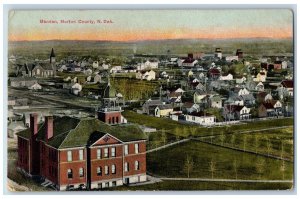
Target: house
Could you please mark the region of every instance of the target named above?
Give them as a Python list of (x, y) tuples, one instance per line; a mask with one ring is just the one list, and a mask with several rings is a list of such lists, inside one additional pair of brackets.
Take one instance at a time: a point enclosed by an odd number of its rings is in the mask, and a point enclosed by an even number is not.
[(222, 52), (221, 48), (216, 48), (215, 51), (214, 55), (216, 59), (217, 58), (222, 59)]
[(184, 115), (185, 119), (185, 121), (198, 124), (201, 125), (211, 125), (215, 124), (216, 120), (216, 117), (213, 115), (207, 113), (201, 112), (193, 112), (187, 115)]
[(92, 66), (94, 69), (100, 68), (99, 67), (99, 62), (97, 61), (93, 61)]
[(38, 176), (48, 184), (53, 186), (56, 190), (89, 189), (87, 190), (105, 188), (146, 181), (146, 137), (139, 128), (133, 125), (119, 126), (110, 126), (95, 118), (88, 118), (80, 119), (69, 117), (46, 116), (44, 122), (40, 124), (37, 123), (37, 114), (30, 114), (30, 128), (17, 133), (18, 145), (18, 153), (17, 168), (30, 176)]
[(200, 90), (196, 90), (194, 93), (193, 99), (194, 97), (194, 103), (196, 104), (200, 104), (207, 103), (208, 97), (208, 93), (206, 91)]
[(188, 77), (192, 77), (194, 74), (192, 70), (189, 70), (188, 75)]
[(243, 106), (244, 106), (244, 101), (242, 97), (243, 96), (233, 95), (231, 96), (230, 96), (226, 102), (226, 104), (234, 105)]
[(208, 70), (208, 74), (209, 78), (214, 79), (219, 79), (219, 78), (221, 74), (219, 70), (215, 68), (212, 68)]
[(153, 69), (157, 69), (158, 67), (159, 62), (157, 61), (151, 61), (147, 60), (146, 62), (143, 62), (137, 65), (137, 70), (146, 70)]
[(182, 66), (185, 67), (195, 67), (195, 66), (198, 62), (198, 61), (190, 57), (187, 58), (182, 62)]
[(255, 90), (258, 91), (262, 92), (263, 90), (264, 92), (264, 84), (262, 82), (258, 82), (260, 83), (257, 83), (256, 87), (255, 85)]
[(265, 82), (267, 77), (267, 71), (265, 70), (263, 70), (259, 72), (256, 76), (256, 78), (253, 78), (253, 81), (258, 82)]
[(162, 105), (163, 104), (161, 100), (157, 99), (148, 99), (142, 106), (142, 113), (149, 115), (154, 115), (155, 111), (154, 113), (155, 108), (159, 105)]
[(220, 95), (213, 95), (209, 97), (209, 106), (212, 108), (222, 108), (222, 100)]
[(37, 83), (35, 83), (32, 85), (28, 87), (28, 89), (33, 90), (41, 90), (42, 88), (42, 86), (36, 82)]
[(93, 73), (92, 68), (91, 70), (90, 68), (85, 70), (82, 72), (86, 75), (91, 75)]
[(251, 94), (250, 93), (246, 88), (235, 87), (233, 91), (234, 93), (235, 94), (239, 96)]
[(82, 89), (82, 85), (81, 85), (78, 83), (73, 83), (71, 87), (71, 93), (75, 95), (79, 95), (79, 93), (80, 93)]
[(37, 63), (34, 67), (31, 72), (32, 74), (32, 76), (37, 77), (49, 77), (54, 76), (53, 65), (54, 64), (48, 63)]
[(240, 77), (237, 77), (236, 80), (237, 85), (238, 84), (242, 84), (246, 82), (247, 78), (244, 76)]
[(294, 85), (293, 80), (284, 80), (281, 82), (281, 86), (287, 91), (289, 96), (293, 97), (293, 89)]
[(114, 66), (110, 69), (110, 73), (117, 73), (121, 71), (122, 69), (122, 67), (120, 66)]
[(252, 109), (245, 107), (247, 106), (230, 105), (225, 105), (224, 108), (223, 113), (223, 117), (224, 117), (226, 121), (235, 120), (241, 120), (250, 119), (251, 116), (250, 111)]
[(278, 60), (277, 59), (274, 63), (274, 69), (278, 70), (282, 69), (282, 61)]
[(259, 92), (257, 95), (257, 101), (260, 103), (269, 101), (273, 99), (272, 95), (270, 93), (264, 92)]
[(283, 114), (282, 103), (278, 100), (269, 100), (271, 101), (264, 102), (259, 106), (258, 111), (258, 117), (277, 117), (282, 115)]
[(225, 59), (227, 62), (239, 61), (237, 60), (239, 59), (238, 56), (226, 56)]
[(249, 93), (251, 94), (242, 95), (240, 96), (242, 99), (244, 103), (244, 105), (249, 106), (247, 107), (255, 105), (256, 101), (255, 103), (255, 99), (253, 95), (254, 94)]
[(22, 88), (27, 87), (27, 88), (36, 83), (37, 83), (37, 79), (33, 77), (10, 77), (9, 80), (9, 84), (11, 87)]
[(237, 55), (239, 59), (243, 58), (243, 53), (242, 49), (237, 49), (236, 52), (236, 57)]
[(173, 110), (173, 108), (171, 104), (161, 104), (163, 105), (158, 105), (155, 109), (155, 117), (168, 117)]
[(66, 71), (68, 70), (67, 66), (65, 64), (61, 66), (61, 67), (57, 70), (61, 72)]
[(8, 133), (8, 137), (12, 138), (16, 138), (17, 137), (16, 134), (17, 133), (27, 128), (24, 124), (24, 122), (22, 121), (13, 121), (9, 122), (7, 127)]
[(197, 112), (200, 110), (200, 106), (197, 104), (190, 102), (185, 102), (182, 106), (182, 110), (184, 113), (188, 113)]
[(94, 83), (101, 83), (101, 75), (97, 74), (94, 76)]
[(146, 80), (148, 81), (155, 80), (155, 77), (156, 73), (152, 70), (148, 70), (150, 71), (138, 71), (136, 74), (136, 79)]
[(229, 73), (229, 74), (222, 76), (219, 77), (219, 81), (220, 80), (228, 81), (233, 80), (233, 75)]

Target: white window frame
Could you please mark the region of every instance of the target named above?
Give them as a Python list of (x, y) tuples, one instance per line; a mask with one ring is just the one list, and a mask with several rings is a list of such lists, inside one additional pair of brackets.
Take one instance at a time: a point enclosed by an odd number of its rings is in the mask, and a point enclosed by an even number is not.
[(139, 170), (140, 166), (139, 161), (135, 161), (135, 170)]
[(99, 149), (101, 148), (97, 149), (97, 159), (101, 159), (101, 149)]
[(114, 163), (111, 167), (111, 172), (112, 174), (116, 174), (116, 165)]
[(67, 161), (70, 162), (71, 162), (73, 158), (72, 155), (72, 151), (67, 151)]
[(129, 164), (130, 163), (126, 162), (124, 164), (124, 171), (127, 172), (129, 171)]
[(79, 160), (83, 160), (84, 153), (83, 149), (80, 149), (79, 152)]
[(134, 147), (135, 145), (135, 154), (138, 154), (139, 152), (139, 143), (135, 143)]
[(108, 158), (109, 156), (109, 149), (108, 148), (104, 148), (104, 158)]
[(84, 177), (84, 169), (83, 168), (79, 168), (79, 177)]
[(98, 168), (97, 166), (96, 174), (97, 172), (97, 176), (102, 176), (102, 167), (100, 166)]
[(130, 146), (126, 145), (124, 147), (124, 155), (128, 155), (129, 153), (129, 147)]
[(109, 167), (107, 166), (106, 165), (104, 169), (105, 171), (105, 175), (109, 175)]
[(116, 147), (112, 147), (111, 150), (111, 157), (116, 157)]

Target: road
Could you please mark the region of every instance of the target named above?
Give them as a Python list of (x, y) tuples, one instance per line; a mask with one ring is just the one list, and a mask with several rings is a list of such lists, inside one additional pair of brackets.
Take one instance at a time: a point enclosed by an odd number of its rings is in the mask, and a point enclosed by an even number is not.
[(163, 180), (180, 181), (195, 181), (212, 182), (237, 182), (254, 183), (258, 183), (256, 182), (265, 183), (293, 183), (293, 180), (252, 180), (234, 179), (219, 179), (201, 178), (171, 178), (161, 177), (158, 179)]

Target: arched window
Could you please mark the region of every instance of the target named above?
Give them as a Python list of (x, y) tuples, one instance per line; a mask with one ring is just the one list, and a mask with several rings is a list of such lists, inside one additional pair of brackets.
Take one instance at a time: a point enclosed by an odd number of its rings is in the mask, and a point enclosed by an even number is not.
[(68, 169), (67, 173), (68, 179), (69, 179), (73, 178), (73, 174), (72, 169)]
[(83, 168), (79, 168), (79, 177), (83, 177), (84, 175), (84, 169)]
[(139, 170), (139, 165), (140, 167), (139, 162), (139, 161), (135, 161), (135, 170)]
[(116, 172), (116, 166), (114, 164), (111, 166), (111, 170), (112, 174), (115, 174)]
[(102, 174), (102, 167), (97, 167), (97, 176), (101, 176)]

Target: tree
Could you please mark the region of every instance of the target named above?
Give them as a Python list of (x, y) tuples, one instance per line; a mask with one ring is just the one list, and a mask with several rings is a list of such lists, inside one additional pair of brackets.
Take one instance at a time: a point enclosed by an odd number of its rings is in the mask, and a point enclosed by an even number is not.
[(271, 152), (272, 145), (269, 138), (266, 139), (267, 143), (267, 146), (266, 144), (267, 148), (267, 153), (269, 157), (270, 154), (270, 150)]
[(212, 159), (209, 165), (209, 169), (211, 173), (211, 177), (213, 180), (214, 177), (214, 173), (216, 169), (216, 163), (212, 160), (214, 159)]
[(243, 150), (245, 151), (246, 150), (247, 136), (248, 135), (244, 134), (243, 139)]
[(259, 138), (257, 134), (255, 136), (255, 144), (254, 142), (255, 146), (255, 152), (257, 155), (257, 151), (259, 144)]
[(285, 177), (285, 173), (286, 169), (285, 160), (282, 160), (282, 163), (280, 167), (280, 171), (282, 172), (282, 178), (284, 181)]
[(264, 172), (265, 166), (265, 160), (261, 158), (260, 157), (256, 163), (256, 170), (259, 175), (259, 178), (261, 178), (261, 174)]
[(235, 133), (234, 132), (231, 136), (231, 137), (230, 141), (232, 146), (233, 148), (235, 143), (236, 137)]
[(187, 156), (184, 166), (184, 170), (187, 174), (188, 178), (190, 177), (190, 172), (192, 171), (194, 164), (194, 163), (191, 157), (187, 155)]
[(237, 179), (237, 172), (238, 166), (237, 161), (235, 158), (233, 162), (233, 167), (235, 174), (235, 179)]
[(222, 147), (223, 145), (224, 147), (225, 136), (223, 132), (221, 132), (220, 139)]
[(164, 145), (166, 144), (167, 137), (165, 129), (162, 129), (161, 139)]

